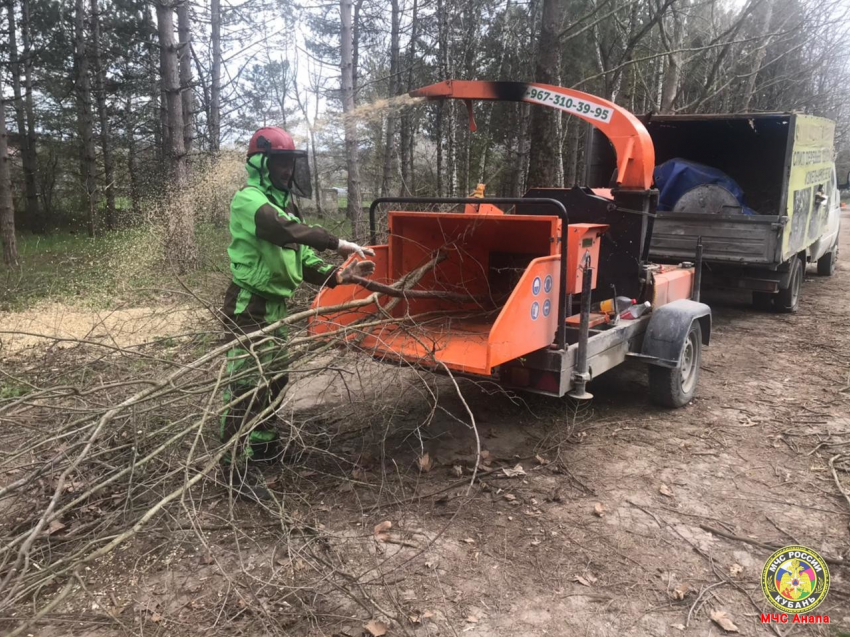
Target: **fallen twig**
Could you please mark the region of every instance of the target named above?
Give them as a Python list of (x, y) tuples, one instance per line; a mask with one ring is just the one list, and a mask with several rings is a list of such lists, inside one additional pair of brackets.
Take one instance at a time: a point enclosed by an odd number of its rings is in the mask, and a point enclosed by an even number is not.
[(839, 490), (844, 497), (850, 506), (850, 494), (845, 490), (840, 481), (837, 472), (835, 468), (835, 461), (843, 457), (841, 453), (840, 455), (833, 456), (829, 461), (829, 465), (836, 484)]
[[(728, 533), (715, 528), (708, 525), (700, 524), (700, 528), (715, 535), (729, 539), (745, 543), (765, 549), (772, 552), (778, 550), (783, 547), (777, 545), (769, 544), (756, 540)], [(827, 563), (839, 566), (843, 566), (846, 562), (840, 558), (834, 558), (822, 556)]]

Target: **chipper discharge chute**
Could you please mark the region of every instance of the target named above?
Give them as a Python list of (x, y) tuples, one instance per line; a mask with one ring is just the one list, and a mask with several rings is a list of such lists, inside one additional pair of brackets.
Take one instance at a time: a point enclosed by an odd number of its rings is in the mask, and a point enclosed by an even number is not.
[[(490, 198), (387, 198), (374, 200), (369, 213), (374, 244), (376, 206), (389, 203), (420, 206), (420, 210), (390, 210), (387, 214), (387, 242), (374, 247), (376, 268), (370, 289), (349, 284), (321, 290), (313, 305), (326, 311), (311, 320), (311, 333), (340, 335), (380, 360), (415, 363), (435, 370), (494, 380), (508, 387), (558, 396), (589, 397), (585, 383), (631, 356), (650, 364), (651, 394), (662, 404), (679, 407), (692, 397), (699, 371), (700, 346), (710, 334), (710, 309), (690, 298), (699, 296), (694, 264), (656, 266), (645, 262), (657, 194), (651, 187), (653, 151), (649, 137), (637, 118), (612, 103), (568, 89), (536, 84), (449, 81), (413, 91), (411, 95), (439, 99), (465, 99), (473, 128), (471, 99), (527, 101), (553, 107), (586, 119), (608, 135), (618, 155), (618, 168), (610, 190), (593, 192), (585, 188), (532, 190), (522, 199)], [(622, 294), (637, 301), (627, 312), (606, 301)], [(421, 211), (435, 204), (459, 204), (458, 212)], [(372, 304), (363, 304), (375, 292), (384, 292)]]

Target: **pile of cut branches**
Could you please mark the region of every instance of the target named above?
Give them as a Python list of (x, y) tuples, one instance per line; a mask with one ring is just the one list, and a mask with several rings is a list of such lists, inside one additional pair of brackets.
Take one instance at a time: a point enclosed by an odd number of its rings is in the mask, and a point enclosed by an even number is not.
[[(392, 310), (442, 257), (438, 255), (391, 286), (378, 286), (368, 297), (321, 310), (322, 315), (366, 307), (363, 317), (333, 336), (308, 334), (305, 323), (320, 312), (307, 309), (238, 339), (256, 366), (243, 373), (260, 374), (262, 381), (255, 390), (224, 404), (225, 358), (233, 343), (208, 345), (209, 326), (162, 343), (125, 347), (81, 340), (72, 348), (53, 351), (2, 373), (26, 392), (0, 401), (0, 627), (10, 636), (24, 634), (38, 622), (59, 621), (64, 612), (114, 621), (128, 631), (126, 609), (132, 605), (137, 621), (161, 622), (167, 608), (101, 593), (103, 579), (116, 572), (140, 572), (140, 555), (172, 552), (204, 571), (215, 570), (224, 582), (212, 600), (185, 599), (176, 615), (184, 619), (187, 609), (194, 613), (191, 621), (207, 630), (249, 617), (270, 634), (323, 613), (356, 607), (392, 616), (362, 582), (375, 579), (375, 573), (347, 573), (332, 541), (312, 519), (304, 477), (319, 472), (338, 480), (350, 470), (336, 445), (380, 420), (382, 408), (389, 421), (396, 406), (379, 404), (369, 395), (369, 409), (358, 412), (349, 394), (348, 411), (325, 410), (311, 418), (290, 418), (298, 398), (291, 389), (278, 396), (269, 407), (242, 425), (243, 435), (265, 418), (276, 418), (286, 430), (287, 456), (303, 460), (289, 463), (273, 500), (264, 506), (239, 502), (226, 487), (222, 461), (244, 435), (220, 444), (217, 435), (222, 412), (240, 401), (249, 401), (284, 372), (297, 378), (296, 386), (318, 379), (358, 374), (346, 356), (372, 328), (390, 322), (415, 324), (419, 316), (392, 317)], [(287, 348), (289, 370), (268, 373), (255, 353), (270, 344)], [(346, 538), (346, 551), (371, 539)], [(435, 393), (428, 387), (421, 392), (425, 400), (437, 402)], [(282, 326), (290, 328), (285, 342), (277, 333)], [(387, 373), (404, 374), (406, 369), (386, 367)], [(379, 384), (385, 389), (398, 386), (383, 378)], [(414, 370), (408, 383), (422, 384)], [(223, 332), (215, 319), (212, 331)]]

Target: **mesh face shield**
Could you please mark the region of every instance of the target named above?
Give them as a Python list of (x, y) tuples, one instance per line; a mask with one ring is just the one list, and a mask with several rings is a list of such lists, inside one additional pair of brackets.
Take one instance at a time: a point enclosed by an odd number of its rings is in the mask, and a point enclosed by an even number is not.
[[(292, 162), (292, 171), (287, 180), (286, 187), (291, 193), (297, 196), (309, 199), (312, 198), (312, 182), (307, 150), (271, 150), (266, 152), (266, 162), (274, 161), (276, 163), (280, 162), (284, 163), (288, 160)], [(274, 170), (269, 167), (270, 174)]]
[(296, 196), (311, 199), (312, 197), (312, 185), (311, 174), (307, 151), (291, 151), (295, 156), (295, 163), (291, 181), (290, 189)]

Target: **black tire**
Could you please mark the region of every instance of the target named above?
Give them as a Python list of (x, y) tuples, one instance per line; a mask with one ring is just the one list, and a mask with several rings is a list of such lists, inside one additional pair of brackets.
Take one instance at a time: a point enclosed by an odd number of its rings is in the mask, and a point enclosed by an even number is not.
[(791, 265), (791, 270), (788, 287), (780, 290), (775, 299), (774, 304), (775, 310), (780, 313), (793, 313), (798, 310), (800, 293), (802, 285), (804, 271), (802, 259), (794, 258)]
[(752, 294), (752, 301), (755, 308), (760, 311), (767, 312), (772, 312), (774, 309), (775, 294), (771, 293), (754, 291)]
[(700, 325), (698, 320), (694, 320), (689, 330), (680, 362), (680, 368), (674, 369), (650, 365), (649, 370), (649, 387), (651, 401), (658, 405), (670, 408), (678, 408), (687, 404), (693, 399), (698, 383), (700, 372), (702, 338)]
[(837, 245), (832, 250), (821, 257), (817, 262), (817, 271), (818, 275), (828, 277), (833, 275), (836, 269), (837, 255)]

